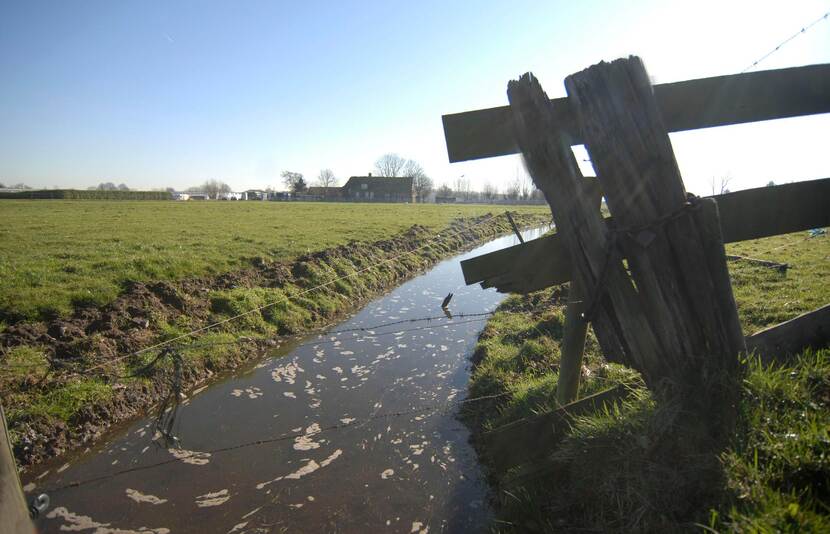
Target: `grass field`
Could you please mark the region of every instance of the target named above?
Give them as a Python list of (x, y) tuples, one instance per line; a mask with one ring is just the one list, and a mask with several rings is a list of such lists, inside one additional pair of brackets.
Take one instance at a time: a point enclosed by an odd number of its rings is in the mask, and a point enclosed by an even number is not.
[[(177, 280), (185, 277), (217, 274), (248, 265), (255, 259), (289, 260), (303, 254), (356, 240), (362, 241), (384, 239), (415, 224), (434, 229), (445, 227), (453, 218), (503, 212), (505, 207), (478, 205), (432, 205), (328, 203), (222, 202), (100, 201), (33, 201), (1, 200), (0, 206), (0, 321), (30, 320), (68, 314), (74, 304), (101, 304), (114, 300), (125, 281)], [(511, 211), (547, 213), (547, 207), (511, 207)]]
[[(669, 409), (656, 405), (635, 371), (604, 361), (594, 336), (589, 333), (580, 392), (581, 397), (626, 382), (635, 393), (613, 409), (576, 418), (561, 444), (551, 447), (548, 466), (556, 468), (556, 474), (517, 485), (508, 484), (514, 473), (492, 470), (491, 479), (498, 487), (499, 512), (497, 530), (522, 532), (577, 531), (828, 532), (830, 523), (830, 349), (806, 353), (781, 365), (763, 365), (756, 357), (745, 360), (741, 402), (735, 435), (720, 456), (680, 461), (674, 455), (661, 456), (654, 445), (671, 435), (674, 416)], [(465, 415), (475, 434), (539, 412), (554, 409), (564, 307), (554, 288), (525, 297), (510, 297), (486, 326), (475, 355), (479, 361), (470, 383), (470, 397), (505, 394), (507, 399), (468, 406)], [(747, 262), (731, 260), (728, 264), (743, 330), (747, 335), (830, 302), (830, 237), (811, 237), (802, 232), (726, 246), (729, 253), (791, 264), (787, 273)], [(487, 447), (478, 451), (487, 459)]]

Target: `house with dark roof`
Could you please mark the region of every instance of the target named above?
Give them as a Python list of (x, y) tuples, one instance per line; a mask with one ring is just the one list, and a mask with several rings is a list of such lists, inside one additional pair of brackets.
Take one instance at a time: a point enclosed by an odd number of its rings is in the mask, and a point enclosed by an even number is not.
[(415, 194), (412, 177), (377, 177), (370, 174), (366, 176), (352, 176), (342, 188), (342, 198), (348, 200), (366, 202), (400, 202), (415, 203)]

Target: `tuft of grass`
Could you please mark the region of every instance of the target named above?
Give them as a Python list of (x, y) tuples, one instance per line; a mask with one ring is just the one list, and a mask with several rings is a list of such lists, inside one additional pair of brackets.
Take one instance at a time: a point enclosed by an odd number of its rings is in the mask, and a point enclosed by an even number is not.
[(749, 359), (740, 419), (741, 427), (732, 446), (722, 457), (731, 495), (730, 506), (713, 515), (712, 525), (722, 530), (742, 532), (827, 532), (830, 528), (830, 400), (830, 349), (806, 351), (790, 364), (765, 366), (756, 358)]
[[(99, 404), (111, 398), (112, 394), (111, 386), (97, 379), (81, 379), (83, 380), (72, 381), (53, 389), (45, 395), (37, 397), (27, 410), (27, 417), (40, 417), (48, 419), (56, 419), (64, 422), (68, 422), (85, 407)], [(15, 420), (14, 414), (10, 419)]]

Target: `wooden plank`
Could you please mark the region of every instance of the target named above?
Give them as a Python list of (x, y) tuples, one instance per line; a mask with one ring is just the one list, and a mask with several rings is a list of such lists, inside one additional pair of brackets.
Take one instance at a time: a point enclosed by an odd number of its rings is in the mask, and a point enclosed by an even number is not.
[(815, 228), (830, 226), (830, 178), (826, 178), (767, 187), (756, 188), (715, 196), (721, 217), (721, 226), (725, 243), (743, 241)]
[(813, 311), (798, 316), (790, 320), (765, 329), (747, 337), (746, 342), (748, 351), (757, 353), (766, 362), (775, 362), (784, 363), (790, 357), (799, 353), (808, 348), (821, 348), (830, 346), (830, 303)]
[(728, 261), (740, 261), (778, 270), (781, 274), (786, 274), (789, 264), (748, 257), (737, 255), (726, 255)]
[[(523, 276), (534, 278), (538, 276), (541, 283), (552, 277), (562, 283), (570, 280), (571, 264), (559, 234), (552, 234), (517, 245), (479, 256), (461, 262), (462, 270), (466, 284), (470, 285), (503, 275), (521, 272)], [(541, 287), (552, 285), (547, 283)]]
[[(654, 94), (666, 128), (673, 132), (824, 113), (830, 112), (830, 64), (761, 71), (654, 85)], [(474, 111), (444, 115), (442, 118), (450, 163), (513, 154), (518, 152), (509, 105)], [(558, 128), (571, 138), (572, 145), (584, 143), (566, 97), (551, 100), (551, 115)]]
[[(729, 243), (830, 226), (830, 178), (745, 190), (706, 198), (713, 198), (718, 202), (724, 243)], [(487, 281), (489, 286), (498, 288), (502, 292), (527, 293), (569, 281), (571, 270), (570, 259), (558, 235), (555, 234), (460, 262), (467, 285)], [(499, 283), (492, 283), (497, 277)]]
[(483, 438), (487, 443), (486, 451), (496, 469), (502, 471), (542, 457), (551, 451), (550, 447), (564, 436), (571, 420), (576, 416), (598, 410), (605, 406), (627, 397), (630, 391), (625, 385), (618, 385), (614, 387), (584, 398), (552, 411), (538, 414), (512, 422), (487, 432)]
[(2, 406), (0, 404), (0, 531), (5, 533), (34, 534), (35, 530), (29, 516), (24, 496), (21, 488), (9, 438)]

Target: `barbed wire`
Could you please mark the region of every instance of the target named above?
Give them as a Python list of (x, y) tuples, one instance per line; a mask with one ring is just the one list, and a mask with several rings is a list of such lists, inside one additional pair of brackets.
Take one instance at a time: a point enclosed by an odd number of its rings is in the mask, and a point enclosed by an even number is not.
[(829, 18), (830, 16), (830, 10), (820, 17), (798, 31), (780, 43), (763, 56), (753, 62), (743, 70), (740, 73), (744, 73), (754, 68), (760, 63), (779, 50), (784, 46), (799, 36), (805, 33), (818, 23)]
[[(304, 431), (298, 431), (267, 438), (240, 443), (228, 446), (200, 451), (189, 451), (174, 458), (150, 464), (128, 468), (81, 480), (77, 480), (57, 486), (49, 487), (39, 490), (39, 492), (54, 493), (117, 477), (122, 475), (156, 468), (185, 460), (191, 457), (202, 456), (206, 454), (214, 455), (246, 448), (271, 444), (298, 438), (307, 435)], [(461, 405), (504, 397), (513, 393), (511, 392), (504, 392), (499, 394), (487, 395), (448, 402), (401, 411), (376, 414), (360, 420), (354, 420), (347, 423), (340, 423), (322, 427), (319, 432), (314, 432), (315, 436), (325, 433), (349, 427), (358, 427), (363, 426), (375, 420), (413, 415), (428, 412), (438, 412), (451, 409)]]

